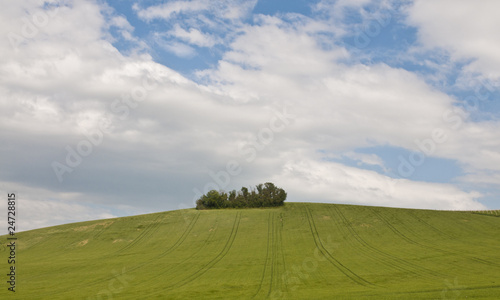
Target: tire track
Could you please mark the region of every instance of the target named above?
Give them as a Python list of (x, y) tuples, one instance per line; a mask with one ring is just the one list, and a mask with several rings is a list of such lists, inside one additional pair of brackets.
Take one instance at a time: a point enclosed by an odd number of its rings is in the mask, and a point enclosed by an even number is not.
[(355, 273), (347, 267), (342, 264), (341, 262), (331, 255), (331, 253), (326, 249), (322, 243), (320, 238), (315, 224), (311, 213), (309, 207), (305, 206), (307, 216), (310, 229), (316, 246), (319, 250), (331, 264), (347, 277), (357, 284), (364, 286), (372, 286), (373, 284), (363, 278)]
[(123, 252), (131, 248), (141, 241), (146, 237), (148, 237), (152, 235), (160, 227), (161, 223), (158, 222), (161, 217), (164, 215), (160, 214), (152, 221), (152, 223), (147, 226), (145, 230), (138, 235), (134, 240), (123, 247), (119, 249), (111, 255), (114, 256), (118, 255)]
[(172, 246), (162, 253), (154, 258), (155, 261), (167, 255), (179, 247), (185, 240), (197, 222), (200, 216), (200, 215), (199, 211), (190, 223), (189, 223), (188, 227), (184, 232), (182, 235)]
[[(378, 212), (377, 212), (375, 208), (371, 208), (371, 211), (392, 231), (398, 236), (407, 242), (414, 245), (427, 249), (440, 252), (446, 254), (457, 254), (446, 250), (444, 250), (431, 246), (424, 245), (408, 237), (391, 224), (384, 216)], [(396, 220), (397, 218), (393, 216)]]
[(273, 293), (277, 291), (281, 294), (283, 291), (287, 291), (287, 284), (285, 281), (285, 289), (283, 289), (283, 282), (281, 281), (280, 274), (283, 273), (286, 267), (282, 243), (282, 213), (279, 217), (280, 221), (278, 221), (278, 215), (274, 212), (270, 212), (268, 218), (268, 234), (266, 254), (266, 258), (260, 284), (258, 289), (253, 298), (257, 297), (258, 295), (263, 289), (265, 279), (269, 276), (269, 287), (267, 290), (266, 298), (270, 298)]
[(423, 224), (428, 227), (435, 232), (452, 240), (456, 240), (456, 238), (442, 231), (436, 227), (430, 224), (424, 220), (420, 217), (415, 214), (415, 212), (410, 210), (411, 211), (408, 211), (410, 216), (417, 220), (419, 222)]
[(389, 221), (378, 212), (375, 209), (371, 208), (372, 212), (392, 231), (401, 238), (411, 244), (423, 246), (420, 243), (413, 240), (409, 238), (392, 225)]
[[(339, 216), (345, 226), (345, 227), (358, 243), (359, 243), (366, 249), (375, 253), (379, 255), (379, 257), (383, 257), (386, 262), (390, 262), (388, 265), (400, 271), (408, 272), (417, 275), (422, 276), (426, 276), (430, 275), (438, 277), (443, 275), (437, 273), (428, 269), (421, 267), (410, 262), (390, 254), (379, 249), (372, 245), (362, 238), (352, 226), (345, 216), (337, 206), (331, 206), (330, 210), (333, 209), (336, 211), (334, 213)], [(375, 259), (379, 258), (373, 257)]]
[[(282, 267), (283, 273), (284, 274), (285, 274), (287, 269), (286, 267), (286, 263), (285, 256), (283, 249), (284, 248), (283, 243), (283, 228), (284, 224), (283, 219), (284, 221), (283, 214), (284, 213), (280, 213), (279, 233), (279, 240), (280, 250), (282, 263), (283, 269)], [(288, 292), (288, 284), (286, 280), (281, 281), (284, 282), (285, 286), (284, 291), (287, 292)]]
[(96, 234), (91, 238), (94, 240), (98, 239), (101, 235), (106, 229), (106, 227), (103, 228)]
[(266, 271), (268, 267), (269, 263), (268, 264), (269, 257), (269, 253), (272, 252), (272, 248), (270, 252), (271, 245), (272, 233), (272, 213), (270, 212), (268, 216), (268, 232), (267, 239), (266, 256), (263, 270), (259, 287), (256, 292), (252, 298), (254, 298), (258, 295), (261, 290), (263, 285), (264, 279), (266, 276)]
[[(456, 255), (461, 256), (473, 261), (490, 266), (493, 266), (500, 267), (500, 264), (479, 258), (472, 256), (471, 257), (469, 253), (462, 251), (453, 251), (447, 250), (432, 246), (426, 245), (423, 244), (415, 241), (408, 238), (398, 230), (391, 225), (387, 220), (378, 213), (375, 213), (382, 221), (394, 229), (396, 234), (398, 234), (406, 240), (412, 241), (412, 243), (421, 247), (424, 248), (443, 253), (443, 254), (452, 255)], [(397, 217), (393, 216), (393, 218), (397, 219)], [(404, 225), (403, 225), (401, 226), (408, 227)]]
[[(435, 231), (442, 234), (442, 235), (447, 236), (450, 240), (457, 241), (463, 244), (476, 245), (477, 243), (464, 239), (460, 239), (456, 237), (449, 235), (440, 230), (436, 227), (428, 223), (417, 216), (413, 216), (414, 212), (410, 211), (410, 214), (418, 220), (428, 226)], [(468, 254), (462, 251), (460, 252), (463, 253)], [(473, 213), (475, 212), (470, 212)]]
[(388, 266), (399, 271), (420, 275), (416, 270), (415, 272), (415, 267), (408, 266), (404, 261), (390, 255), (373, 246), (364, 240), (357, 232), (352, 226), (343, 213), (339, 209), (338, 207), (333, 207), (334, 212), (330, 207), (331, 215), (338, 215), (338, 218), (332, 218), (337, 221), (339, 218), (342, 225), (334, 221), (336, 225), (343, 233), (352, 237), (361, 247), (352, 246), (357, 249), (361, 250), (367, 258), (372, 259), (376, 261), (383, 260), (387, 266)]
[(270, 285), (268, 290), (267, 297), (269, 298), (274, 289), (280, 291), (281, 283), (280, 285), (279, 270), (279, 253), (280, 247), (279, 243), (280, 235), (279, 227), (276, 224), (277, 220), (276, 213), (273, 212), (272, 217), (272, 257)]
[[(197, 215), (193, 218), (181, 237), (168, 249), (171, 251), (175, 250), (182, 242), (178, 242), (182, 239), (183, 241), (198, 219), (200, 214), (201, 213), (197, 213)], [(82, 283), (74, 287), (76, 289), (95, 285), (104, 282), (102, 281), (107, 281), (111, 280), (116, 277), (113, 275), (102, 278), (96, 279), (86, 283)], [(149, 264), (151, 261), (155, 260), (158, 256), (154, 258), (126, 269), (128, 273), (138, 269)], [(48, 296), (52, 296), (57, 295), (62, 293), (59, 291), (55, 291)], [(134, 241), (142, 235), (141, 239), (144, 238), (144, 232), (137, 237)], [(155, 225), (155, 232), (157, 229), (157, 227), (162, 223), (156, 222), (159, 223)], [(157, 221), (163, 215), (161, 214), (154, 220)], [(111, 255), (107, 255), (102, 257), (101, 259), (105, 259)], [(154, 223), (153, 223), (148, 226), (149, 228), (153, 227)], [(122, 250), (124, 248), (120, 248), (117, 252)]]
[[(456, 254), (449, 251), (443, 250), (432, 246), (428, 246), (414, 240), (408, 237), (390, 223), (383, 215), (378, 212), (377, 212), (375, 208), (371, 208), (372, 212), (392, 231), (401, 238), (411, 244), (415, 245), (428, 249), (440, 252), (447, 254)], [(395, 220), (397, 218), (393, 216)]]
[(97, 240), (100, 236), (101, 234), (107, 230), (108, 230), (108, 227), (111, 227), (114, 223), (115, 225), (115, 221), (112, 221), (109, 225), (105, 226), (107, 225), (101, 225), (102, 227), (102, 229), (95, 234), (92, 238), (93, 240)]
[[(442, 292), (447, 290), (442, 288), (436, 288), (432, 289), (426, 289), (410, 291), (391, 292), (371, 294), (366, 294), (363, 296), (373, 298), (384, 299), (389, 296), (401, 295), (408, 298), (408, 294), (412, 294), (417, 295), (415, 294), (430, 293), (437, 293), (441, 292), (441, 296), (439, 299), (458, 299), (460, 298), (447, 298), (442, 296)], [(496, 289), (500, 288), (500, 285), (487, 285), (485, 286), (462, 287), (454, 288), (449, 291), (450, 293), (454, 291), (472, 291), (490, 289)], [(431, 299), (437, 299), (439, 298), (434, 297)], [(392, 299), (392, 297), (388, 299)], [(417, 299), (421, 299), (420, 297)], [(485, 297), (480, 297), (483, 298)]]
[[(49, 234), (51, 235), (46, 235), (40, 236), (38, 241), (34, 243), (29, 245), (29, 247), (22, 249), (23, 253), (24, 256), (27, 250), (29, 252), (32, 247), (36, 247), (38, 244), (42, 244), (47, 242), (54, 238), (57, 235), (53, 234)], [(103, 232), (107, 230), (107, 228), (113, 224), (114, 224), (114, 220), (109, 226), (102, 226), (102, 228), (95, 234), (89, 237), (89, 241), (92, 241), (98, 238)], [(37, 274), (35, 275), (31, 274), (26, 274), (22, 277), (28, 280), (31, 280), (45, 276), (45, 274)], [(42, 261), (49, 257), (53, 257), (53, 252), (50, 252), (45, 255), (36, 254), (36, 258), (41, 261)], [(68, 230), (71, 232), (75, 229), (74, 228)], [(73, 243), (71, 243), (67, 245), (71, 245)]]
[[(183, 260), (177, 265), (171, 266), (170, 268), (166, 269), (161, 272), (157, 273), (155, 273), (155, 277), (160, 277), (160, 276), (169, 272), (176, 268), (176, 267), (181, 266), (185, 263), (189, 261), (200, 252), (205, 249), (205, 248), (208, 244), (213, 238), (215, 236), (216, 230), (212, 230), (209, 235), (205, 240), (202, 247), (200, 247), (195, 251), (191, 253), (188, 257)], [(217, 224), (217, 220), (215, 220), (215, 224)]]
[[(44, 248), (43, 245), (45, 243), (51, 242), (51, 240), (57, 235), (53, 234), (45, 234), (40, 236), (32, 238), (30, 239), (34, 239), (38, 238), (39, 240), (31, 244), (28, 247), (24, 248), (18, 250), (23, 251), (31, 251), (30, 249), (34, 247), (38, 248), (40, 243), (40, 248)], [(52, 252), (50, 252), (43, 256), (39, 255), (38, 253), (37, 258), (42, 258), (54, 256)], [(20, 245), (21, 247), (21, 242)]]
[(233, 244), (238, 231), (240, 219), (241, 219), (241, 212), (237, 212), (233, 225), (231, 233), (224, 247), (215, 258), (210, 261), (202, 267), (199, 270), (178, 282), (166, 288), (168, 289), (181, 287), (198, 278), (204, 274), (225, 257), (231, 248)]

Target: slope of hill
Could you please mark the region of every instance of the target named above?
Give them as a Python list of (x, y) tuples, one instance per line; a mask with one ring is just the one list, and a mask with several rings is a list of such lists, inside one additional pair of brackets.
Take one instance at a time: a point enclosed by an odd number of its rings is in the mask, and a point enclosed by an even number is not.
[(7, 236), (0, 237), (3, 281), (0, 299), (27, 299), (466, 299), (498, 299), (500, 295), (500, 218), (495, 214), (476, 214), (465, 212), (452, 212), (325, 204), (287, 203), (284, 207), (264, 209), (238, 209), (199, 211), (191, 209), (112, 219), (70, 224), (18, 233), (16, 293), (7, 291)]

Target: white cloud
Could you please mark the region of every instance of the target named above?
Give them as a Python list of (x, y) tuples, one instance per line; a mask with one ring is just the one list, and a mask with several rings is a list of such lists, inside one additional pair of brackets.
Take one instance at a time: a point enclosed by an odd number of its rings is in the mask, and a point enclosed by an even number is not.
[[(390, 145), (418, 151), (424, 151), (427, 155), (455, 160), (464, 165), (478, 170), (485, 169), (499, 171), (500, 161), (500, 139), (496, 133), (500, 127), (500, 122), (472, 122), (468, 117), (468, 112), (455, 107), (455, 99), (431, 87), (419, 76), (403, 69), (395, 69), (383, 64), (346, 66), (335, 62), (345, 53), (340, 47), (329, 51), (323, 50), (316, 44), (313, 33), (308, 35), (297, 29), (288, 27), (278, 19), (269, 17), (261, 24), (244, 28), (245, 34), (236, 39), (231, 46), (232, 50), (226, 53), (217, 70), (199, 73), (213, 79), (227, 95), (243, 102), (285, 103), (301, 113), (297, 120), (302, 125), (294, 131), (292, 139), (298, 143), (290, 147), (309, 147), (339, 153), (360, 147), (367, 147), (375, 145)], [(435, 141), (436, 132), (443, 137), (444, 141)], [(422, 144), (430, 145), (429, 151), (422, 150)]]
[(494, 187), (498, 187), (500, 184), (500, 172), (476, 171), (471, 171), (471, 172), (466, 174), (466, 175), (459, 177), (458, 180), (463, 182), (468, 183), (479, 185), (484, 185)]
[(217, 10), (219, 10), (218, 16), (229, 19), (236, 20), (244, 18), (252, 11), (256, 4), (257, 4), (258, 0), (220, 0), (212, 2), (214, 3)]
[[(470, 172), (496, 171), (500, 168), (498, 122), (474, 122), (455, 112), (445, 121), (442, 114), (455, 108), (453, 98), (428, 86), (423, 79), (411, 72), (390, 67), (382, 63), (370, 65), (339, 63), (350, 57), (347, 50), (334, 44), (329, 48), (322, 47), (320, 34), (329, 23), (305, 18), (284, 20), (277, 17), (261, 16), (251, 25), (239, 24), (240, 34), (236, 36), (216, 68), (198, 72), (204, 84), (192, 82), (175, 71), (157, 63), (147, 54), (122, 54), (110, 43), (109, 28), (114, 25), (129, 33), (134, 30), (125, 19), (101, 12), (108, 9), (90, 1), (59, 7), (59, 13), (34, 35), (14, 48), (7, 43), (0, 44), (0, 151), (2, 158), (0, 178), (6, 190), (18, 189), (30, 205), (21, 209), (29, 222), (24, 228), (51, 225), (51, 210), (60, 205), (57, 222), (71, 221), (69, 215), (82, 214), (82, 218), (96, 218), (117, 215), (118, 207), (125, 206), (127, 211), (178, 209), (178, 203), (191, 203), (194, 187), (201, 188), (212, 179), (208, 171), (224, 170), (228, 161), (235, 160), (244, 166), (242, 174), (231, 179), (231, 186), (255, 184), (273, 179), (288, 190), (292, 201), (332, 201), (393, 206), (459, 209), (479, 207), (475, 200), (480, 194), (462, 191), (455, 186), (389, 179), (377, 173), (322, 161), (315, 153), (319, 150), (343, 153), (363, 163), (384, 166), (378, 157), (351, 152), (356, 148), (377, 145), (390, 145), (416, 150), (415, 139), (430, 139), (435, 128), (446, 128), (449, 139), (437, 147), (432, 155), (454, 159), (470, 168)], [(285, 106), (296, 116), (290, 126), (273, 136), (272, 141), (258, 152), (254, 161), (249, 164), (240, 147), (255, 144), (262, 129), (267, 128), (275, 110), (281, 111)], [(52, 161), (66, 162), (69, 149), (74, 149), (89, 139), (84, 132), (97, 133), (101, 120), (109, 125), (101, 140), (60, 183), (51, 166)], [(0, 12), (0, 34), (4, 36), (12, 31), (22, 35), (22, 18), (44, 10), (35, 2), (22, 2)], [(208, 45), (213, 42), (196, 27), (178, 26), (178, 36), (193, 44)], [(193, 55), (194, 51), (189, 45), (161, 40), (162, 45), (177, 55)], [(180, 2), (162, 14), (169, 18), (178, 13), (202, 9), (191, 2), (189, 10)], [(131, 95), (152, 82), (156, 83), (140, 100), (132, 99)], [(152, 9), (143, 18), (161, 15)], [(96, 212), (88, 208), (100, 206)], [(309, 185), (315, 188), (298, 189)]]
[[(315, 12), (327, 20), (330, 26), (334, 28), (333, 32), (338, 36), (347, 36), (351, 35), (358, 36), (363, 32), (374, 30), (376, 27), (380, 30), (391, 22), (394, 17), (395, 13), (393, 6), (395, 1), (391, 0), (322, 0), (311, 7)], [(357, 18), (352, 18), (354, 14)]]
[(382, 159), (378, 156), (374, 154), (357, 153), (353, 151), (349, 151), (341, 154), (342, 157), (346, 157), (359, 162), (357, 163), (359, 164), (372, 165), (381, 167), (384, 171), (388, 171), (387, 170)]
[(156, 42), (160, 47), (169, 52), (179, 57), (186, 58), (193, 57), (196, 53), (195, 49), (194, 49), (190, 46), (186, 44), (181, 42), (165, 40), (161, 37), (157, 37)]
[(315, 10), (320, 11), (326, 11), (332, 15), (336, 18), (344, 18), (345, 10), (349, 8), (358, 10), (360, 12), (364, 11), (362, 7), (372, 2), (372, 0), (320, 0), (314, 7)]
[(295, 158), (284, 165), (282, 173), (273, 179), (287, 190), (291, 201), (323, 202), (400, 207), (428, 209), (467, 210), (479, 210), (486, 208), (476, 200), (481, 194), (474, 192), (468, 193), (448, 184), (443, 184), (416, 182), (404, 179), (393, 179), (372, 171), (358, 169), (331, 162), (319, 162), (307, 159)]
[(205, 47), (210, 48), (216, 45), (224, 45), (226, 41), (231, 40), (238, 32), (243, 20), (247, 18), (258, 0), (220, 0), (200, 1), (194, 0), (192, 1), (172, 1), (157, 5), (150, 6), (146, 8), (142, 8), (138, 4), (134, 4), (133, 8), (139, 18), (151, 22), (157, 20), (161, 20), (159, 27), (166, 26), (170, 30), (156, 30), (151, 33), (155, 42), (163, 49), (180, 57), (191, 57), (197, 54), (195, 49), (189, 46), (194, 45), (200, 47)]
[(121, 16), (113, 16), (109, 24), (125, 30), (128, 31), (133, 31), (134, 29), (130, 24), (125, 17)]
[(215, 37), (209, 34), (204, 33), (194, 28), (190, 28), (189, 31), (183, 29), (180, 25), (176, 24), (172, 30), (168, 32), (168, 35), (171, 35), (191, 44), (201, 47), (211, 47), (215, 45), (218, 41)]
[(164, 19), (168, 20), (172, 18), (177, 14), (191, 14), (209, 11), (219, 18), (223, 19), (236, 20), (246, 17), (256, 4), (258, 0), (212, 0), (208, 1), (204, 0), (193, 0), (189, 1), (172, 1), (165, 3), (148, 7), (143, 9), (136, 4), (132, 5), (137, 14), (140, 18), (149, 21), (155, 19)]
[(417, 27), (419, 40), (427, 49), (442, 48), (449, 52), (454, 60), (468, 61), (473, 60), (467, 66), (465, 70), (469, 72), (478, 72), (489, 78), (496, 79), (500, 78), (500, 41), (497, 30), (500, 26), (500, 20), (496, 13), (500, 8), (500, 2), (493, 0), (481, 1), (480, 5), (472, 1), (457, 1), (449, 0), (427, 1), (417, 0), (407, 9), (409, 24)]
[(209, 2), (200, 0), (195, 0), (191, 1), (173, 1), (165, 3), (159, 5), (151, 6), (145, 9), (142, 9), (136, 4), (133, 5), (134, 10), (136, 10), (139, 17), (146, 20), (150, 20), (158, 18), (164, 19), (168, 19), (172, 17), (172, 15), (180, 13), (191, 13), (200, 11), (205, 10), (209, 8)]
[[(116, 217), (108, 209), (98, 205), (90, 205), (79, 202), (83, 196), (81, 193), (58, 193), (42, 188), (36, 188), (28, 186), (24, 186), (14, 182), (0, 182), (0, 186), (9, 188), (7, 189), (0, 189), (1, 194), (4, 195), (6, 201), (7, 194), (15, 193), (16, 203), (16, 231), (25, 231), (38, 228), (58, 225), (73, 222), (110, 218)], [(4, 213), (0, 217), (0, 221), (6, 224), (6, 218)], [(7, 234), (4, 227), (2, 234)]]

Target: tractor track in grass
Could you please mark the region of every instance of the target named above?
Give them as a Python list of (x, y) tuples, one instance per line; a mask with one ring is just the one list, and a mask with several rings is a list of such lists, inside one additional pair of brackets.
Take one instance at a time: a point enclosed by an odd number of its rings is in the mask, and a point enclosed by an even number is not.
[[(378, 216), (368, 207), (362, 206), (297, 203), (287, 203), (284, 208), (270, 209), (167, 212), (159, 220), (157, 214), (136, 216), (116, 220), (114, 224), (101, 226), (95, 223), (69, 224), (64, 227), (49, 228), (20, 234), (20, 241), (33, 248), (18, 249), (26, 274), (17, 278), (22, 299), (250, 299), (336, 299), (352, 298), (365, 299), (402, 299), (475, 298), (493, 298), (500, 293), (500, 269), (489, 262), (500, 264), (500, 245), (497, 238), (500, 227), (500, 219), (461, 212), (449, 212), (410, 210), (374, 207)], [(348, 268), (373, 284), (364, 286), (341, 272), (328, 255), (332, 256)], [(403, 235), (417, 243), (410, 243), (389, 227), (381, 218), (386, 220)], [(235, 217), (241, 212), (237, 233), (235, 233)], [(167, 251), (171, 251), (160, 259), (154, 259)], [(428, 275), (428, 271), (446, 275)], [(129, 246), (137, 237), (141, 240)], [(118, 249), (120, 255), (112, 256)], [(156, 229), (151, 222), (158, 222)], [(44, 257), (50, 252), (52, 257)], [(184, 284), (177, 288), (176, 283)]]
[[(449, 290), (441, 288), (435, 289), (431, 289), (411, 291), (397, 292), (392, 292), (373, 294), (366, 294), (363, 296), (367, 296), (376, 297), (382, 299), (383, 296), (392, 295), (404, 295), (407, 297), (408, 294), (419, 294), (426, 293), (441, 292), (441, 299), (462, 299), (463, 297), (446, 298), (442, 293), (448, 291), (451, 295), (455, 291), (474, 291), (479, 290), (496, 289), (500, 289), (500, 285), (486, 285), (484, 286), (460, 287), (456, 287)], [(436, 297), (432, 299), (437, 299)], [(483, 299), (485, 298), (480, 298)]]
[(462, 243), (463, 244), (476, 245), (476, 243), (468, 240), (462, 240), (457, 237), (448, 234), (442, 231), (438, 228), (433, 225), (430, 224), (421, 218), (416, 215), (416, 212), (410, 210), (409, 212), (408, 210), (408, 214), (417, 220), (417, 222), (418, 222), (422, 223), (430, 228), (434, 231), (443, 236), (447, 237), (449, 240), (454, 241), (458, 241)]
[[(160, 215), (155, 218), (153, 222), (146, 227), (143, 232), (142, 232), (130, 243), (138, 242), (137, 239), (143, 239), (145, 234), (146, 235), (150, 236), (153, 232), (149, 233), (152, 229), (156, 231), (159, 225), (157, 221), (162, 216)], [(88, 239), (90, 241), (95, 240), (105, 231), (109, 230), (108, 228), (114, 224), (114, 222), (109, 225), (110, 226), (105, 226), (95, 234), (90, 236)], [(115, 256), (123, 250), (127, 250), (124, 248), (129, 248), (131, 247), (127, 247), (131, 244), (127, 244), (127, 245), (117, 250), (116, 252), (107, 254), (103, 254), (103, 256), (99, 259), (104, 259)], [(28, 279), (32, 279), (45, 276), (43, 275), (45, 274), (39, 274), (32, 277), (28, 277)], [(37, 256), (37, 258), (42, 260), (46, 257), (44, 256)], [(47, 257), (52, 256), (54, 255), (52, 254), (48, 254)], [(73, 231), (76, 228), (72, 228)], [(68, 269), (72, 269), (69, 266)], [(152, 228), (155, 227), (154, 229)]]
[(330, 213), (337, 215), (340, 219), (344, 226), (338, 226), (342, 230), (343, 228), (347, 229), (349, 235), (353, 237), (362, 247), (360, 249), (366, 249), (366, 256), (375, 260), (380, 260), (381, 258), (386, 262), (388, 266), (395, 269), (399, 271), (408, 272), (420, 276), (428, 276), (429, 274), (433, 276), (438, 276), (430, 270), (426, 269), (395, 256), (387, 253), (373, 246), (360, 236), (350, 223), (345, 216), (337, 206), (333, 206), (329, 208), (335, 211)]
[[(478, 258), (474, 256), (471, 256), (470, 253), (463, 251), (457, 250), (451, 251), (453, 250), (448, 250), (433, 246), (426, 245), (421, 243), (417, 242), (414, 241), (413, 243), (422, 247), (425, 248), (429, 249), (449, 255), (458, 255), (466, 258), (473, 261), (490, 266), (493, 266), (500, 267), (500, 264), (483, 259)], [(391, 215), (391, 219), (392, 218), (396, 220), (400, 220), (395, 215)], [(402, 222), (401, 221), (401, 226), (407, 228), (405, 227), (409, 227)], [(388, 222), (385, 218), (384, 222), (388, 223)], [(408, 230), (413, 232), (410, 227)], [(398, 233), (402, 234), (399, 230)]]
[[(197, 213), (195, 217), (191, 221), (186, 229), (181, 236), (167, 251), (172, 251), (176, 249), (185, 239), (187, 235), (191, 230), (194, 226), (199, 217), (200, 213)], [(111, 276), (107, 276), (103, 278), (96, 279), (89, 282), (83, 283), (74, 288), (81, 288), (98, 284), (104, 281), (109, 282), (107, 281), (111, 280), (117, 276), (113, 275)], [(125, 272), (130, 272), (138, 269), (148, 264), (152, 261), (157, 259), (158, 256), (154, 258), (129, 268), (124, 268)], [(49, 294), (51, 296), (61, 294), (61, 292), (54, 290), (54, 292)], [(150, 232), (154, 224), (153, 223), (148, 226)], [(156, 231), (157, 227), (162, 223), (156, 222), (158, 223), (155, 227), (154, 231)], [(160, 214), (155, 220), (157, 222), (162, 215)], [(105, 259), (111, 255), (106, 255), (100, 259)], [(144, 232), (140, 234), (141, 238), (144, 238)], [(136, 241), (139, 237), (139, 236), (133, 240)], [(123, 248), (116, 250), (119, 251), (123, 249)]]
[(272, 241), (271, 247), (272, 245), (271, 260), (271, 280), (269, 284), (269, 289), (267, 292), (267, 296), (268, 298), (270, 294), (271, 296), (271, 291), (273, 290), (273, 286), (276, 286), (276, 277), (274, 274), (278, 269), (276, 258), (277, 251), (276, 250), (276, 227), (275, 222), (276, 217), (273, 213), (271, 220), (272, 228), (271, 226), (272, 233), (272, 237), (274, 237), (270, 240)]
[(178, 288), (183, 286), (189, 283), (198, 278), (204, 274), (225, 257), (231, 248), (234, 242), (236, 236), (238, 232), (239, 225), (241, 218), (241, 212), (237, 212), (230, 235), (223, 248), (218, 254), (218, 255), (211, 260), (194, 273), (170, 286), (166, 287), (166, 289)]
[(108, 225), (106, 224), (102, 225), (101, 223), (102, 228), (92, 237), (93, 240), (97, 240), (102, 234), (103, 233), (108, 230), (108, 227), (113, 226), (114, 223), (115, 225), (115, 221), (110, 221), (112, 222)]
[(275, 215), (273, 212), (272, 217), (272, 227), (271, 225), (272, 233), (272, 237), (271, 241), (272, 241), (271, 247), (272, 245), (272, 249), (271, 256), (272, 254), (271, 265), (270, 282), (268, 291), (267, 296), (268, 297), (270, 296), (274, 286), (275, 289), (278, 285), (275, 281), (277, 280), (277, 276), (274, 274), (278, 272), (277, 256), (278, 252), (277, 247), (277, 242), (276, 244), (277, 239), (276, 234), (277, 236), (275, 221)]
[(408, 214), (419, 222), (430, 228), (430, 229), (439, 234), (452, 240), (456, 240), (456, 238), (442, 231), (436, 227), (430, 224), (424, 220), (420, 217), (416, 215), (416, 213), (410, 210), (409, 212), (408, 210)]
[(129, 271), (132, 271), (142, 267), (151, 263), (151, 262), (155, 262), (159, 259), (167, 255), (178, 248), (186, 239), (189, 234), (190, 233), (197, 222), (200, 216), (200, 215), (199, 211), (193, 218), (190, 222), (187, 227), (182, 234), (176, 241), (174, 244), (160, 254), (144, 262), (129, 269)]
[(392, 225), (385, 217), (374, 209), (371, 209), (372, 213), (376, 215), (378, 219), (382, 221), (391, 231), (404, 240), (411, 244), (416, 245), (418, 245), (426, 248), (428, 248), (423, 245), (409, 238)]
[(134, 239), (134, 240), (118, 250), (112, 254), (114, 256), (119, 255), (123, 252), (131, 248), (137, 244), (145, 238), (150, 236), (156, 232), (162, 223), (158, 222), (161, 217), (164, 217), (160, 214)]
[[(416, 246), (434, 251), (440, 252), (446, 254), (457, 254), (452, 252), (445, 250), (440, 249), (435, 247), (422, 244), (408, 237), (390, 223), (382, 214), (377, 211), (376, 212), (376, 208), (371, 208), (372, 213), (380, 220), (394, 233), (402, 239), (406, 241), (408, 243)], [(398, 220), (400, 219), (394, 218)]]
[[(287, 269), (286, 267), (286, 263), (285, 256), (283, 249), (283, 228), (284, 224), (283, 213), (280, 213), (279, 237), (279, 241), (281, 257), (282, 262), (283, 266), (283, 273), (285, 273)], [(288, 284), (286, 280), (283, 280), (285, 286), (284, 288), (285, 292), (288, 292)]]
[[(111, 221), (111, 222), (108, 226), (99, 224), (102, 228), (88, 238), (89, 242), (91, 242), (98, 239), (102, 233), (108, 230), (108, 227), (112, 226), (114, 223), (114, 221)], [(23, 251), (26, 251), (35, 246), (39, 246), (39, 244), (44, 243), (51, 240), (55, 238), (55, 234), (52, 234), (47, 237), (45, 236), (35, 237), (40, 239), (36, 243), (30, 244), (28, 248), (23, 249)], [(45, 255), (37, 255), (37, 259), (42, 261), (48, 257), (52, 257), (54, 253), (50, 252)], [(38, 278), (44, 276), (40, 274), (30, 276), (29, 274), (25, 274), (25, 276), (29, 279)], [(82, 241), (78, 239), (75, 239), (75, 240), (67, 244), (68, 245), (74, 244), (77, 241)], [(70, 231), (71, 233), (71, 230), (75, 230), (75, 228), (71, 228)], [(103, 220), (106, 221), (108, 220)], [(97, 220), (96, 223), (98, 222)], [(94, 225), (89, 225), (92, 226)]]
[(268, 216), (268, 229), (266, 253), (266, 257), (264, 266), (258, 290), (255, 293), (252, 298), (257, 297), (259, 293), (263, 290), (265, 278), (269, 276), (269, 287), (266, 296), (268, 299), (274, 292), (281, 293), (288, 290), (286, 280), (285, 285), (284, 289), (280, 276), (280, 268), (286, 271), (286, 265), (283, 250), (282, 236), (283, 224), (282, 214), (279, 215), (280, 222), (278, 219), (276, 212), (270, 212)]
[[(43, 247), (43, 244), (48, 243), (55, 239), (55, 234), (51, 234), (49, 235), (45, 235), (37, 237), (39, 240), (30, 245), (26, 248), (23, 248), (22, 251), (30, 251), (30, 249), (36, 246), (37, 247)], [(48, 257), (53, 257), (53, 252), (49, 252), (44, 255), (40, 255), (39, 253), (36, 258), (41, 260), (44, 259)], [(6, 242), (5, 245), (7, 244)], [(21, 247), (21, 242), (20, 245)]]
[(272, 251), (273, 257), (272, 261), (271, 276), (271, 281), (268, 292), (267, 297), (270, 297), (273, 292), (273, 290), (281, 293), (283, 289), (282, 285), (282, 281), (280, 279), (280, 274), (283, 272), (280, 272), (280, 259), (284, 264), (284, 257), (282, 245), (282, 225), (279, 224), (277, 216), (275, 212), (273, 212), (272, 217), (272, 228), (273, 232), (272, 245), (273, 246)]
[(159, 255), (154, 258), (155, 261), (167, 255), (179, 247), (185, 240), (197, 222), (200, 216), (200, 215), (199, 211), (190, 223), (189, 223), (188, 227), (184, 232), (180, 238), (170, 247)]
[[(165, 269), (155, 275), (157, 277), (158, 277), (171, 271), (176, 268), (176, 267), (181, 266), (185, 263), (191, 260), (206, 247), (213, 238), (215, 236), (216, 230), (211, 230), (207, 238), (205, 240), (202, 247), (200, 247), (195, 251), (193, 252), (187, 257), (183, 260), (178, 263), (178, 264)], [(215, 225), (211, 227), (217, 227), (217, 218), (215, 221)]]
[(270, 252), (270, 250), (272, 243), (271, 241), (272, 237), (272, 217), (273, 215), (271, 211), (268, 216), (268, 230), (267, 239), (266, 256), (263, 270), (259, 286), (257, 290), (252, 298), (254, 298), (258, 295), (261, 290), (263, 286), (264, 280), (266, 276), (266, 271), (268, 268), (269, 262), (268, 264), (269, 257), (269, 253), (272, 252), (272, 248)]
[(347, 267), (345, 266), (330, 253), (324, 246), (319, 236), (314, 220), (310, 211), (309, 207), (305, 206), (305, 209), (308, 220), (310, 230), (317, 248), (332, 265), (347, 277), (354, 282), (360, 285), (365, 286), (372, 286), (375, 285), (371, 283), (355, 273)]

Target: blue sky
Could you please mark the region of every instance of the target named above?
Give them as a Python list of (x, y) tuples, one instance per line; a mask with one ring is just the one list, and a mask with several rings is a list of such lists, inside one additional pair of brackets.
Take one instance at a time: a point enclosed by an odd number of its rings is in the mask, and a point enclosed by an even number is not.
[(496, 1), (485, 1), (481, 7), (471, 2), (366, 0), (268, 1), (225, 0), (221, 1), (82, 1), (77, 3), (25, 0), (1, 7), (2, 33), (0, 87), (2, 112), (0, 189), (4, 192), (17, 191), (24, 200), (24, 229), (28, 229), (69, 222), (192, 207), (197, 196), (211, 188), (230, 190), (271, 181), (288, 191), (290, 201), (304, 201), (437, 209), (500, 209), (500, 107), (499, 100), (500, 40), (495, 29), (500, 25), (495, 13), (500, 7)]

